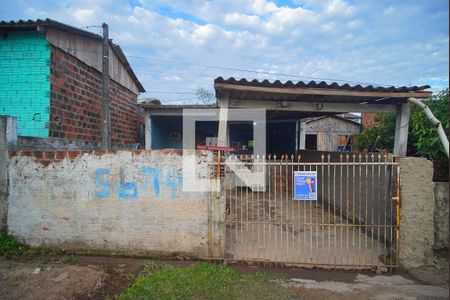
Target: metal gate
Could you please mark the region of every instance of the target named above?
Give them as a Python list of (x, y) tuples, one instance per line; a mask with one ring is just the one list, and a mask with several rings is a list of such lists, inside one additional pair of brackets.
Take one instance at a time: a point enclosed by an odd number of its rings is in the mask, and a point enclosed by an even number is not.
[[(299, 156), (236, 156), (222, 157), (219, 152), (216, 163), (211, 165), (211, 174), (220, 190), (211, 194), (208, 200), (209, 216), (209, 227), (208, 238), (210, 258), (228, 261), (237, 261), (331, 268), (354, 269), (370, 269), (375, 268), (388, 269), (398, 267), (399, 247), (400, 204), (399, 197), (399, 168), (393, 157), (379, 154), (352, 154), (322, 155), (317, 161), (307, 160)], [(300, 182), (296, 176), (296, 171), (316, 171), (314, 195), (318, 200), (298, 200), (296, 184)], [(237, 166), (241, 168), (245, 167), (252, 171), (265, 171), (264, 187), (258, 186), (249, 186), (236, 174)]]

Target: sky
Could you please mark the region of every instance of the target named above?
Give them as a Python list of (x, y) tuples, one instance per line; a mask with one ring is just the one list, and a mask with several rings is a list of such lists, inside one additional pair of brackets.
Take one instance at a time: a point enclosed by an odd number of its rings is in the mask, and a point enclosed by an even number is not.
[(197, 103), (196, 91), (200, 88), (213, 92), (213, 81), (217, 76), (264, 80), (321, 81), (356, 84), (392, 85), (397, 86), (430, 85), (435, 93), (449, 85), (449, 2), (445, 0), (414, 0), (406, 1), (368, 0), (362, 1), (328, 0), (287, 0), (279, 1), (257, 0), (214, 0), (210, 1), (190, 0), (76, 0), (68, 1), (32, 0), (0, 0), (0, 20), (39, 19), (49, 18), (97, 33), (101, 33), (99, 26), (104, 22), (109, 24), (110, 38), (122, 47), (139, 79), (147, 91), (140, 98), (156, 97), (166, 104)]

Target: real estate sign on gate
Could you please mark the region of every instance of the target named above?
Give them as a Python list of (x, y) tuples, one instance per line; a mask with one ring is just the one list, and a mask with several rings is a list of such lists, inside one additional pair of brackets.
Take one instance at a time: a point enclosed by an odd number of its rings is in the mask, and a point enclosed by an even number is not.
[(294, 200), (317, 200), (317, 171), (294, 171)]

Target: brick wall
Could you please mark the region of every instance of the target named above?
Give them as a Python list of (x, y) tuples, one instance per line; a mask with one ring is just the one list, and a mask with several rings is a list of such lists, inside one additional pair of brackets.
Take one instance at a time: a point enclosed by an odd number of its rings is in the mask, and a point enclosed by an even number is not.
[[(101, 145), (101, 107), (102, 81), (100, 72), (60, 49), (52, 46), (51, 51), (51, 98), (50, 121), (50, 137), (64, 138), (70, 140), (79, 140), (94, 146)], [(115, 148), (126, 148), (131, 144), (139, 142), (138, 130), (140, 125), (144, 123), (143, 111), (137, 105), (137, 95), (115, 82), (110, 80), (112, 143)]]
[(34, 32), (8, 32), (6, 37), (0, 37), (0, 115), (5, 115), (17, 117), (18, 121), (18, 135), (23, 136), (44, 137), (48, 137), (50, 94), (50, 46), (42, 33)]

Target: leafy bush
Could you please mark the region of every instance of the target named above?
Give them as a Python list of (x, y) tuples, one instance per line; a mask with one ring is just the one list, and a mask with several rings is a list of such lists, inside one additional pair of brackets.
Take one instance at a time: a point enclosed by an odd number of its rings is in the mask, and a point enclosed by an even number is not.
[(28, 247), (16, 241), (13, 237), (6, 235), (0, 235), (0, 256), (6, 256), (19, 255), (23, 253), (24, 251), (28, 249)]
[[(410, 124), (411, 122), (410, 128), (417, 142), (416, 146), (418, 155), (433, 160), (441, 156), (445, 156), (444, 149), (437, 134), (436, 129), (421, 110), (421, 109), (415, 106), (411, 111)], [(437, 119), (441, 121), (443, 127), (448, 137), (449, 123), (448, 108), (449, 103), (448, 94), (448, 89), (446, 89), (425, 102)]]
[[(425, 157), (433, 161), (435, 170), (434, 181), (448, 181), (448, 160), (435, 128), (428, 119), (420, 108), (411, 104), (410, 124), (408, 140), (408, 151), (407, 155)], [(389, 152), (393, 152), (395, 133), (396, 115), (385, 113), (375, 115), (375, 124), (372, 128), (364, 129), (358, 138), (358, 142), (360, 149), (367, 149), (371, 151), (376, 141), (376, 149), (385, 149)], [(424, 102), (431, 110), (436, 118), (440, 120), (448, 137), (449, 127), (449, 121), (448, 110), (449, 108), (448, 89), (446, 89)]]

